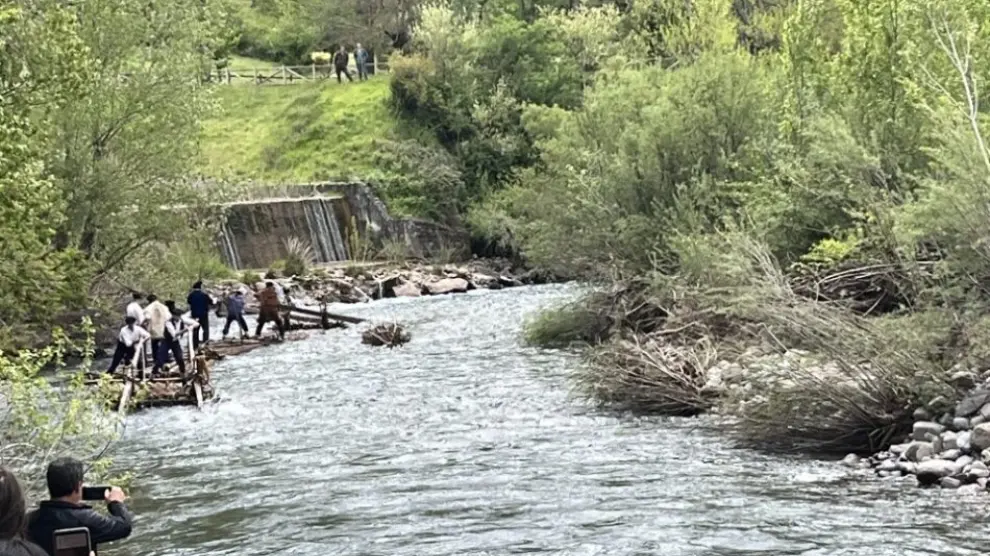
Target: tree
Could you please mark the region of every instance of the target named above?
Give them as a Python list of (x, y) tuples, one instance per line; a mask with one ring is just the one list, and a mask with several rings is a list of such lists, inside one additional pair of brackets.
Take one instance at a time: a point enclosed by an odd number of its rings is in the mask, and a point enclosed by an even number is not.
[(163, 207), (194, 204), (204, 195), (187, 180), (197, 153), (197, 138), (202, 118), (213, 108), (209, 90), (198, 85), (197, 76), (227, 38), (215, 23), (224, 16), (223, 6), (212, 1), (182, 0), (149, 4), (141, 0), (91, 0), (70, 5), (91, 65), (79, 91), (53, 116), (47, 163), (66, 202), (65, 220), (58, 226), (57, 247), (80, 250), (102, 275), (125, 267), (129, 259), (152, 242), (171, 242), (185, 227), (182, 213)]

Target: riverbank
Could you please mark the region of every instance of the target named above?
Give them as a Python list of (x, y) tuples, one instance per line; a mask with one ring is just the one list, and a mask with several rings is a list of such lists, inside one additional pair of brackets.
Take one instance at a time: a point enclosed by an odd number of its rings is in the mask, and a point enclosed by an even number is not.
[[(505, 259), (475, 259), (458, 264), (436, 264), (411, 262), (391, 263), (373, 263), (327, 266), (310, 269), (303, 276), (255, 275), (249, 276), (245, 272), (241, 280), (228, 280), (205, 285), (205, 289), (218, 300), (238, 289), (246, 294), (245, 306), (247, 314), (255, 314), (259, 311), (256, 295), (268, 281), (276, 282), (294, 304), (307, 307), (338, 303), (348, 304), (365, 302), (396, 297), (414, 297), (463, 293), (477, 289), (489, 289), (493, 290), (554, 282), (556, 277), (537, 270), (523, 268)], [(245, 281), (247, 277), (253, 278), (250, 284)]]

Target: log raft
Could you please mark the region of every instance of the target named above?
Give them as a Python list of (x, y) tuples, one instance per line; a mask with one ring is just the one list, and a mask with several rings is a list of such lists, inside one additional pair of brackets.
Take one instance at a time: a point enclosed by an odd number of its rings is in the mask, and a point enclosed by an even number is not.
[[(184, 354), (187, 373), (185, 385), (177, 364), (172, 360), (167, 363), (160, 374), (151, 377), (150, 370), (153, 366), (153, 358), (149, 348), (149, 342), (142, 342), (137, 347), (133, 359), (120, 368), (111, 378), (113, 387), (119, 388), (120, 393), (116, 403), (118, 412), (123, 414), (129, 411), (155, 407), (165, 407), (185, 405), (202, 408), (208, 399), (212, 399), (214, 392), (210, 379), (209, 359), (195, 353), (191, 335), (187, 335), (187, 350)], [(86, 381), (92, 385), (100, 384), (100, 379)]]
[[(201, 408), (214, 396), (214, 390), (210, 381), (210, 361), (243, 354), (279, 342), (276, 337), (249, 338), (238, 341), (224, 341), (202, 346), (198, 354), (193, 346), (192, 335), (187, 333), (183, 339), (186, 344), (184, 356), (188, 375), (184, 385), (176, 363), (170, 360), (159, 375), (151, 376), (154, 355), (150, 353), (149, 342), (143, 342), (137, 346), (134, 358), (123, 366), (112, 378), (113, 383), (119, 387), (120, 393), (117, 399), (117, 410), (121, 413), (146, 408), (180, 406), (195, 406)], [(319, 310), (291, 305), (280, 304), (279, 308), (289, 331), (323, 330), (345, 327), (349, 324), (364, 323), (367, 319), (331, 313), (322, 305)], [(295, 332), (285, 338), (290, 341), (306, 337), (305, 333)], [(94, 379), (87, 382), (95, 386), (101, 381)]]

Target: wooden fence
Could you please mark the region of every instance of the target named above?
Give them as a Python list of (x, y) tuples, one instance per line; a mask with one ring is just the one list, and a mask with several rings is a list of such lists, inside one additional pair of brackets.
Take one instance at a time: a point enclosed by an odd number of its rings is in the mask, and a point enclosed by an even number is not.
[[(332, 64), (313, 64), (302, 66), (274, 66), (266, 68), (224, 68), (211, 71), (206, 82), (233, 85), (253, 84), (258, 85), (284, 85), (318, 81), (332, 78), (337, 74)], [(388, 62), (387, 58), (380, 59), (376, 56), (366, 64), (368, 76), (388, 72)], [(357, 79), (356, 65), (349, 65), (348, 69), (353, 79)]]

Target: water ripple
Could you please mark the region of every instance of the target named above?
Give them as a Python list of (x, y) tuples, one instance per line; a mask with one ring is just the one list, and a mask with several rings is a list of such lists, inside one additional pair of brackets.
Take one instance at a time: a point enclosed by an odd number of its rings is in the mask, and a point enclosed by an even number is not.
[(289, 555), (412, 556), (524, 554), (717, 556), (798, 555), (981, 555), (988, 532), (986, 501), (949, 492), (924, 492), (897, 481), (881, 482), (851, 476), (835, 464), (796, 458), (775, 458), (728, 448), (713, 422), (604, 415), (568, 396), (568, 373), (578, 364), (574, 354), (529, 349), (518, 345), (519, 325), (528, 313), (573, 295), (574, 288), (557, 286), (391, 301), (339, 308), (342, 312), (403, 323), (413, 332), (413, 343), (392, 351), (361, 346), (357, 329), (320, 333), (309, 339), (247, 354), (216, 366), (214, 378), (224, 401), (201, 412), (179, 408), (154, 410), (131, 417), (118, 461), (137, 473), (133, 505), (140, 518), (132, 538), (114, 549), (116, 554), (175, 555)]

